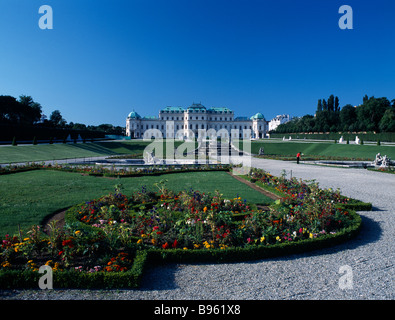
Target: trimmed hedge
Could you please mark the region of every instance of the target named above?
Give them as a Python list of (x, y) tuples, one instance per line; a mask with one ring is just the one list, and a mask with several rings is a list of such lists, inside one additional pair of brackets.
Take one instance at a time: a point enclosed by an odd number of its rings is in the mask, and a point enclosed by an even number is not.
[[(92, 273), (73, 271), (53, 271), (53, 288), (60, 288), (96, 289), (103, 288), (107, 289), (122, 288), (136, 288), (139, 286), (143, 271), (147, 258), (147, 251), (137, 251), (134, 260), (132, 268), (130, 270), (123, 272), (115, 272), (111, 273), (103, 272), (96, 272)], [(31, 270), (17, 271), (19, 270), (5, 270), (0, 272), (0, 288), (5, 289), (30, 288), (38, 288), (38, 282), (42, 274)]]
[(46, 166), (42, 164), (35, 163), (31, 163), (26, 166), (13, 166), (0, 168), (0, 175), (10, 174), (35, 170), (56, 170), (60, 171), (69, 172), (85, 173), (90, 176), (122, 178), (135, 177), (148, 176), (146, 175), (155, 176), (159, 176), (164, 174), (181, 173), (199, 172), (206, 171), (223, 171), (227, 172), (230, 171), (230, 167), (226, 165), (222, 165), (218, 168), (214, 166), (214, 167), (199, 168), (199, 167), (191, 169), (179, 168), (181, 169), (174, 168), (172, 169), (160, 170), (160, 167), (154, 167), (141, 172), (122, 172), (120, 173), (116, 171), (112, 172), (106, 171), (109, 169), (101, 168), (104, 172), (95, 172), (97, 171), (87, 172), (83, 170), (85, 169), (70, 167), (58, 167), (50, 165)]
[[(218, 263), (246, 261), (263, 259), (311, 251), (325, 248), (345, 242), (357, 235), (360, 230), (362, 223), (361, 217), (353, 210), (348, 213), (353, 216), (354, 221), (353, 225), (335, 234), (328, 234), (316, 238), (300, 240), (293, 242), (287, 242), (268, 245), (249, 245), (245, 247), (240, 247), (228, 248), (224, 250), (218, 249), (211, 249), (207, 250), (203, 249), (194, 250), (172, 249), (150, 249), (137, 251), (131, 269), (125, 272), (98, 272), (92, 273), (73, 271), (57, 271), (53, 273), (54, 278), (53, 283), (54, 288), (73, 288), (94, 289), (103, 288), (107, 289), (124, 288), (138, 288), (146, 264), (171, 262), (176, 263), (190, 263), (205, 262)], [(0, 288), (6, 289), (25, 288), (37, 288), (39, 279), (42, 274), (29, 270), (22, 271), (12, 270), (0, 271)], [(69, 210), (68, 216), (71, 217), (72, 210)], [(78, 226), (82, 227), (83, 223)], [(85, 227), (94, 228), (89, 226)]]
[(228, 248), (224, 250), (218, 249), (202, 250), (165, 249), (167, 250), (147, 249), (149, 261), (160, 262), (160, 261), (181, 263), (190, 262), (188, 263), (205, 262), (216, 262), (220, 263), (227, 262), (234, 262), (254, 260), (264, 259), (274, 257), (311, 251), (321, 249), (342, 243), (352, 238), (358, 234), (362, 224), (362, 220), (360, 216), (352, 211), (348, 212), (354, 217), (354, 224), (351, 226), (335, 234), (328, 234), (316, 238), (300, 240), (293, 242), (287, 242), (268, 245), (251, 245), (244, 247)]

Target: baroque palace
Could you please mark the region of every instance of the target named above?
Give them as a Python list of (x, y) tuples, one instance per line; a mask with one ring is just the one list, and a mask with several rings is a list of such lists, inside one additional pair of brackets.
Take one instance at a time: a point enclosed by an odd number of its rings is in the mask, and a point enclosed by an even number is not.
[(126, 120), (126, 134), (132, 138), (161, 138), (185, 138), (198, 137), (202, 132), (207, 136), (215, 135), (218, 137), (229, 138), (264, 138), (268, 130), (268, 124), (264, 117), (260, 112), (250, 117), (234, 117), (234, 112), (226, 107), (208, 109), (201, 104), (194, 103), (186, 109), (179, 107), (167, 107), (159, 111), (159, 118), (155, 117), (141, 117), (137, 112), (133, 111), (129, 114)]

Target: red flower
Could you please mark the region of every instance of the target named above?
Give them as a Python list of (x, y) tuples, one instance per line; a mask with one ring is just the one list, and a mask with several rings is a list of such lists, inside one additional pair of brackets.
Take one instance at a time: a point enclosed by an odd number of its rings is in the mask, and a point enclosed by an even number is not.
[(175, 240), (172, 245), (173, 248), (176, 248), (178, 243), (177, 240)]
[(166, 243), (162, 245), (163, 250), (164, 249), (167, 249), (169, 246), (168, 242), (166, 242)]
[(73, 248), (74, 246), (74, 245), (71, 239), (67, 240), (65, 240), (62, 242), (62, 246), (69, 246), (69, 248)]

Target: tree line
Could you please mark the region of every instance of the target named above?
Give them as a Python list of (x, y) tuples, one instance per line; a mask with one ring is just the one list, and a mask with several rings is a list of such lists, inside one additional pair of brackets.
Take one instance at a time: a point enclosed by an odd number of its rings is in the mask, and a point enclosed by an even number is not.
[(74, 130), (80, 130), (99, 131), (108, 134), (124, 135), (124, 128), (119, 126), (114, 126), (110, 124), (102, 124), (97, 126), (91, 125), (87, 125), (80, 123), (67, 122), (63, 117), (59, 110), (55, 110), (50, 114), (49, 118), (43, 117), (42, 108), (41, 104), (33, 100), (32, 96), (21, 95), (18, 100), (14, 97), (7, 95), (0, 95), (0, 125), (8, 125), (24, 127), (33, 127), (52, 128)]
[(314, 116), (309, 114), (299, 118), (295, 118), (286, 123), (279, 125), (275, 131), (277, 133), (299, 133), (322, 132), (395, 132), (395, 98), (391, 101), (384, 97), (379, 98), (364, 96), (362, 104), (355, 107), (349, 104), (339, 108), (339, 97), (332, 95), (327, 99), (318, 99), (317, 108)]

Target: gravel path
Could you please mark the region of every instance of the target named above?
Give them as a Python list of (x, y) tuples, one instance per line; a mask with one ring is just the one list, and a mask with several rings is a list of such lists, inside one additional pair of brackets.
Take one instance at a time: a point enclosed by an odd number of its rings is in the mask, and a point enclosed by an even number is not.
[[(173, 264), (147, 269), (140, 290), (116, 290), (112, 291), (96, 290), (30, 290), (0, 291), (0, 299), (156, 299), (221, 299), (225, 300), (232, 299), (395, 299), (395, 251), (394, 247), (395, 231), (395, 175), (373, 172), (362, 169), (350, 169), (325, 167), (262, 159), (252, 159), (252, 166), (264, 169), (275, 175), (280, 175), (284, 168), (289, 178), (292, 169), (292, 176), (306, 180), (314, 179), (319, 182), (321, 187), (339, 189), (345, 195), (372, 203), (375, 208), (370, 212), (359, 212), (363, 220), (363, 227), (360, 234), (354, 239), (346, 243), (330, 248), (308, 253), (250, 262), (221, 264)], [(338, 271), (341, 266), (351, 266), (353, 288), (341, 289), (338, 280), (345, 274)]]

